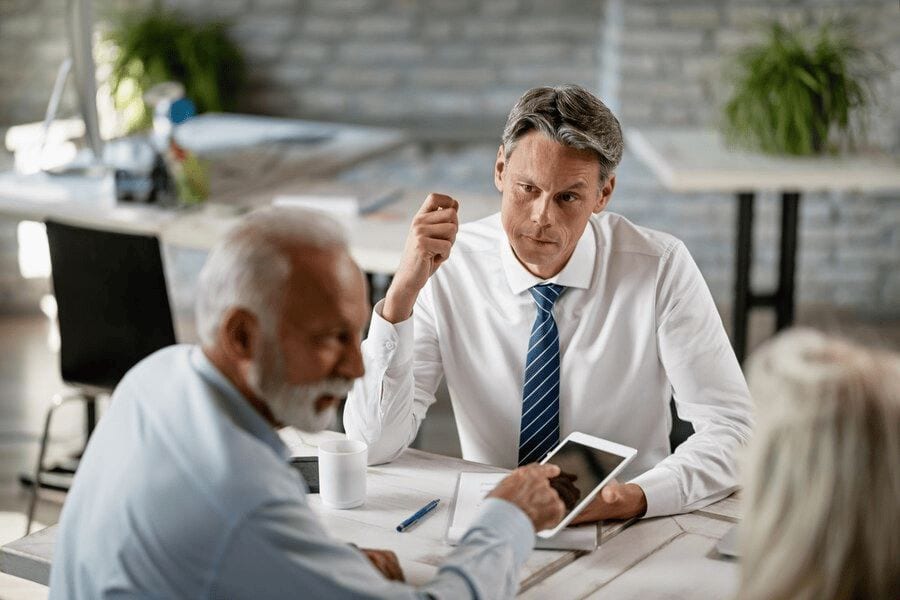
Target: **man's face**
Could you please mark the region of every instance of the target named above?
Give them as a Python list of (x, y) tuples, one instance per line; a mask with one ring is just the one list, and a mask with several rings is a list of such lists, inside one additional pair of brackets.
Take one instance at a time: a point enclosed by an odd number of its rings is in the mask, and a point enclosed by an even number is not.
[(546, 279), (556, 275), (566, 265), (592, 214), (601, 212), (607, 205), (615, 184), (615, 175), (610, 176), (601, 186), (599, 161), (594, 153), (574, 149), (560, 144), (537, 131), (531, 131), (519, 139), (508, 160), (504, 157), (504, 146), (499, 147), (495, 168), (495, 185), (502, 194), (501, 220), (511, 246), (518, 260), (533, 274)]
[(294, 426), (307, 431), (318, 431), (328, 426), (333, 419), (338, 403), (349, 391), (354, 380), (364, 373), (360, 347), (362, 331), (369, 314), (365, 279), (350, 257), (342, 251), (305, 249), (294, 256), (292, 273), (285, 289), (284, 309), (275, 334), (267, 333), (262, 336), (248, 380), (255, 393), (265, 401), (273, 415), (280, 423)]

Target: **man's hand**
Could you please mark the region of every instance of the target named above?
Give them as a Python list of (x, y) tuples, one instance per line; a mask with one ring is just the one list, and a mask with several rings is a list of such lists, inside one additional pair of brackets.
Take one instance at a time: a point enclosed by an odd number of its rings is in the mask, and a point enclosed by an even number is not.
[(449, 196), (433, 193), (428, 196), (413, 220), (406, 242), (401, 262), (394, 276), (382, 309), (382, 317), (389, 322), (396, 323), (407, 319), (411, 314), (418, 294), (429, 278), (437, 269), (448, 258), (458, 230), (458, 202)]
[(395, 553), (389, 550), (365, 549), (360, 549), (375, 567), (379, 571), (389, 580), (400, 581), (405, 581), (403, 573)]
[(556, 490), (551, 486), (550, 479), (560, 474), (559, 466), (531, 464), (515, 470), (500, 482), (494, 490), (489, 493), (487, 497), (494, 497), (506, 500), (518, 506), (528, 517), (532, 522), (535, 532), (554, 527), (561, 520), (565, 513), (565, 507)]
[(573, 525), (581, 523), (593, 522), (610, 519), (625, 519), (642, 516), (646, 513), (647, 507), (646, 498), (642, 489), (636, 484), (620, 484), (614, 480), (603, 488), (589, 505), (572, 521)]
[(562, 472), (557, 476), (550, 479), (550, 484), (557, 492), (564, 503), (567, 512), (572, 509), (578, 504), (581, 497), (581, 491), (573, 484), (578, 479), (577, 475)]

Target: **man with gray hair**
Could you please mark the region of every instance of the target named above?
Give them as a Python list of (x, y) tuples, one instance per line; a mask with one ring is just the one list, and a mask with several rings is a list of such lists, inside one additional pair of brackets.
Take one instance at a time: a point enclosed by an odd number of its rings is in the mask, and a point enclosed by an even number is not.
[[(401, 263), (384, 300), (376, 305), (363, 351), (368, 370), (351, 392), (343, 418), (350, 437), (368, 442), (371, 463), (391, 461), (414, 439), (442, 378), (446, 379), (465, 459), (511, 468), (538, 461), (570, 432), (579, 431), (633, 447), (639, 452), (624, 474), (625, 482), (608, 485), (577, 520), (582, 521), (670, 514), (694, 510), (728, 495), (737, 488), (736, 454), (751, 432), (749, 392), (706, 284), (684, 245), (672, 236), (642, 227), (606, 210), (616, 184), (615, 170), (624, 151), (619, 121), (598, 98), (577, 85), (529, 89), (510, 111), (494, 166), (494, 182), (502, 197), (499, 214), (458, 227), (458, 201), (440, 194), (430, 195), (414, 219)], [(673, 394), (680, 416), (693, 423), (696, 433), (672, 452), (668, 435), (671, 427), (670, 400)]]
[(533, 466), (512, 472), (490, 495), (480, 516), (432, 581), (417, 590), (404, 584), (397, 558), (389, 551), (362, 550), (337, 542), (326, 533), (306, 500), (307, 486), (288, 461), (288, 451), (274, 429), (283, 425), (318, 432), (332, 419), (336, 404), (364, 371), (359, 342), (369, 311), (364, 277), (348, 253), (341, 226), (326, 216), (293, 208), (269, 208), (247, 215), (212, 252), (201, 273), (196, 307), (202, 346), (178, 345), (158, 351), (134, 367), (114, 391), (111, 406), (91, 438), (63, 510), (51, 569), (50, 598), (92, 599), (114, 597), (203, 598), (269, 598), (297, 596), (316, 598), (511, 597), (517, 591), (518, 571), (534, 544), (534, 532), (555, 525), (563, 515), (563, 504), (548, 480), (559, 474), (558, 468)]

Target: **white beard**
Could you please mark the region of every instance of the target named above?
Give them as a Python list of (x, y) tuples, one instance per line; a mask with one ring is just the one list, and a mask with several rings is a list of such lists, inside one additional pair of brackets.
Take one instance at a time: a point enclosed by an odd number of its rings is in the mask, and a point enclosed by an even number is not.
[(337, 408), (335, 403), (320, 412), (316, 410), (315, 403), (320, 398), (328, 396), (339, 399), (344, 398), (349, 392), (353, 384), (352, 380), (332, 378), (309, 384), (292, 385), (285, 381), (283, 361), (276, 344), (264, 342), (260, 352), (260, 360), (254, 361), (248, 373), (248, 384), (253, 392), (266, 403), (274, 418), (279, 422), (307, 432), (317, 432), (325, 429), (334, 422)]
[(315, 384), (299, 385), (292, 385), (282, 382), (278, 389), (265, 397), (270, 410), (275, 418), (280, 422), (308, 432), (316, 432), (321, 431), (332, 425), (335, 419), (337, 406), (333, 404), (321, 412), (317, 411), (315, 405), (316, 400), (324, 396), (329, 396), (339, 399), (344, 398), (353, 385), (342, 379), (328, 379)]

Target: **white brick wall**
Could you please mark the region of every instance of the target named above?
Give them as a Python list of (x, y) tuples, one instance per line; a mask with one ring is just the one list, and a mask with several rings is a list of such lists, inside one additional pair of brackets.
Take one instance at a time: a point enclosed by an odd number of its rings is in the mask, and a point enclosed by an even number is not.
[(870, 139), (878, 146), (900, 152), (900, 103), (894, 101), (900, 94), (900, 4), (883, 0), (716, 0), (701, 2), (690, 0), (671, 2), (667, 0), (607, 0), (620, 4), (624, 23), (619, 71), (608, 76), (620, 78), (619, 115), (625, 123), (636, 124), (703, 125), (715, 122), (728, 91), (723, 75), (726, 59), (735, 51), (761, 39), (765, 33), (761, 25), (773, 18), (790, 25), (810, 25), (827, 18), (839, 17), (844, 21), (855, 22), (863, 42), (880, 53), (894, 67), (875, 85), (881, 101), (873, 111)]
[[(608, 0), (619, 4), (623, 23), (616, 71), (605, 70), (603, 88), (619, 90), (613, 101), (619, 108), (619, 118), (627, 125), (709, 126), (717, 122), (727, 91), (723, 78), (724, 56), (761, 39), (760, 23), (773, 17), (787, 23), (816, 24), (822, 17), (841, 15), (855, 19), (863, 40), (895, 66), (875, 84), (881, 101), (872, 114), (869, 141), (896, 154), (900, 152), (900, 105), (894, 99), (900, 96), (900, 8), (896, 3), (879, 0), (728, 0), (671, 2), (664, 0)], [(900, 191), (883, 195), (835, 194), (809, 194), (802, 200), (797, 295), (800, 303), (829, 303), (878, 315), (900, 316)], [(717, 300), (728, 302), (731, 294), (733, 262), (734, 200), (724, 195), (669, 195), (661, 189), (644, 191), (648, 198), (633, 205), (620, 196), (617, 208), (645, 225), (667, 230), (683, 238), (701, 268)], [(776, 282), (779, 218), (777, 197), (765, 196), (757, 203), (754, 283), (760, 289)]]
[[(250, 83), (242, 110), (285, 115), (407, 127), (425, 137), (467, 137), (496, 140), (510, 106), (526, 87), (572, 81), (616, 94), (608, 98), (625, 124), (707, 125), (715, 122), (725, 91), (722, 82), (722, 56), (761, 37), (754, 24), (773, 16), (786, 21), (813, 22), (827, 14), (852, 14), (869, 41), (894, 65), (900, 65), (900, 10), (894, 0), (683, 0), (216, 0), (167, 0), (192, 16), (232, 18), (232, 33), (247, 55)], [(819, 195), (803, 199), (798, 277), (800, 302), (830, 302), (879, 314), (900, 314), (900, 196)], [(685, 239), (719, 301), (730, 300), (733, 263), (734, 200), (722, 195), (674, 195), (665, 191), (644, 168), (625, 159), (613, 208), (642, 224), (669, 231)], [(1, 0), (0, 5), (0, 126), (42, 118), (57, 67), (67, 52), (63, 28), (64, 0)], [(394, 176), (418, 186), (457, 182), (490, 189), (491, 148), (443, 156), (433, 168), (407, 156), (373, 167), (372, 177)], [(33, 307), (47, 283), (20, 281), (15, 261), (14, 223), (0, 220), (0, 311)], [(873, 142), (900, 153), (900, 70), (896, 69), (876, 85), (883, 100), (870, 128)], [(757, 213), (757, 285), (775, 282), (776, 198), (765, 197)], [(150, 0), (94, 0), (98, 22), (113, 9), (150, 4)], [(621, 30), (605, 31), (607, 3), (619, 2)], [(70, 92), (63, 103), (66, 111), (75, 105)]]

